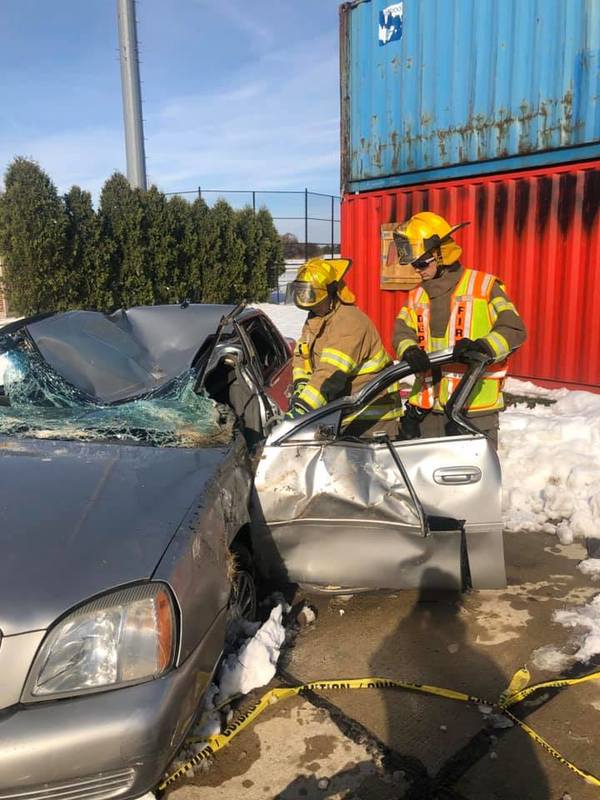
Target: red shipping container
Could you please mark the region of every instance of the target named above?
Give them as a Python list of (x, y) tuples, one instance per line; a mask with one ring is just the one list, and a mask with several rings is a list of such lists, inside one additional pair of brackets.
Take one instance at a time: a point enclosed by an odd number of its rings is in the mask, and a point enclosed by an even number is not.
[(344, 195), (341, 214), (341, 251), (354, 262), (347, 280), (357, 295), (358, 305), (374, 320), (390, 352), (393, 322), (406, 297), (406, 292), (380, 290), (380, 231), (382, 223), (399, 222), (422, 210), (437, 212), (454, 225), (470, 219), (471, 224), (455, 235), (463, 249), (462, 264), (494, 274), (504, 281), (528, 328), (528, 341), (510, 360), (509, 375), (551, 384), (597, 391), (600, 385), (600, 160), (533, 170), (514, 172)]

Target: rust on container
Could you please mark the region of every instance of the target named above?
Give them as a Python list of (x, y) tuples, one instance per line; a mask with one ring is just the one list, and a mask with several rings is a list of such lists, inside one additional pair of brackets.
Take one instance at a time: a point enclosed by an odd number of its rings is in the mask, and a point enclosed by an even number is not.
[[(404, 132), (400, 135), (393, 128), (389, 133), (389, 142), (381, 141), (377, 133), (373, 133), (369, 138), (361, 137), (358, 146), (349, 153), (350, 162), (362, 164), (369, 162), (376, 168), (366, 172), (361, 165), (360, 178), (374, 178), (385, 163), (384, 151), (389, 148), (391, 152), (391, 166), (393, 171), (399, 170), (404, 156), (410, 168), (415, 162), (410, 152), (417, 144), (425, 159), (428, 142), (437, 140), (437, 163), (441, 166), (448, 166), (454, 163), (450, 155), (449, 143), (459, 137), (459, 164), (473, 160), (469, 157), (471, 139), (475, 136), (477, 143), (477, 159), (503, 158), (509, 155), (507, 143), (510, 131), (515, 126), (519, 133), (517, 151), (520, 156), (550, 147), (553, 135), (560, 134), (561, 144), (567, 146), (573, 143), (573, 134), (585, 124), (581, 121), (574, 123), (572, 114), (573, 94), (569, 91), (559, 100), (548, 99), (540, 101), (538, 107), (532, 108), (526, 103), (520, 103), (519, 114), (511, 115), (504, 109), (489, 117), (480, 114), (471, 116), (465, 125), (423, 130), (432, 124), (432, 119), (427, 113), (421, 116), (421, 128), (414, 134), (409, 123), (403, 122)], [(548, 125), (549, 107), (561, 105), (565, 114), (553, 125)], [(533, 121), (539, 122), (538, 133), (539, 142), (532, 140), (531, 125)], [(491, 153), (486, 145), (490, 134), (495, 137), (496, 145)], [(377, 114), (371, 117), (371, 126), (374, 130), (378, 123)]]

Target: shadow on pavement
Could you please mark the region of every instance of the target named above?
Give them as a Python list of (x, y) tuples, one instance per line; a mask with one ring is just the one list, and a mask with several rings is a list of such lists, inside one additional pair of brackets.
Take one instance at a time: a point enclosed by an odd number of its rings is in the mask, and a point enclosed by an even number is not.
[(401, 796), (402, 789), (390, 782), (384, 781), (380, 775), (376, 775), (372, 761), (365, 761), (351, 768), (341, 771), (328, 780), (325, 785), (320, 782), (318, 777), (312, 776), (300, 775), (280, 793), (276, 796), (276, 800), (338, 800), (338, 798), (362, 800), (396, 800)]
[[(468, 800), (511, 800), (516, 797), (531, 800), (550, 800), (548, 784), (539, 763), (540, 752), (526, 735), (512, 729), (493, 728), (486, 717), (473, 705), (447, 699), (406, 692), (383, 692), (388, 724), (387, 743), (394, 752), (414, 758), (422, 764), (423, 769), (407, 776), (411, 786), (403, 796), (408, 800), (447, 800), (464, 797), (455, 787), (472, 767), (483, 759), (489, 760), (490, 768), (474, 790), (470, 785)], [(449, 688), (494, 700), (506, 686), (507, 678), (492, 659), (469, 646), (460, 593), (421, 589), (412, 610), (399, 624), (393, 635), (387, 637), (373, 658), (371, 675), (397, 678)], [(509, 732), (519, 745), (511, 751), (511, 762), (498, 764), (495, 749), (496, 742)], [(427, 570), (424, 576), (424, 585), (440, 585), (438, 570)]]

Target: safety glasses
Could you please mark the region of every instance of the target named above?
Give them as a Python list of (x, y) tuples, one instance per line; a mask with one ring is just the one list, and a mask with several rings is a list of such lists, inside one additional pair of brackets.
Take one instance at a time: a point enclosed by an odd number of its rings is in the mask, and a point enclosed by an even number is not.
[(412, 263), (413, 268), (419, 271), (423, 271), (433, 264), (436, 260), (435, 256), (429, 256), (424, 258), (420, 258), (413, 262)]

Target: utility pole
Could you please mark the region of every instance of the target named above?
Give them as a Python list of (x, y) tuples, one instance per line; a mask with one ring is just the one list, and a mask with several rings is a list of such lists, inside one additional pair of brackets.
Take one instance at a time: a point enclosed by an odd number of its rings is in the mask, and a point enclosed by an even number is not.
[(134, 0), (117, 0), (117, 9), (119, 36), (119, 46), (126, 148), (127, 176), (131, 187), (146, 190), (147, 186), (143, 130), (137, 31)]

